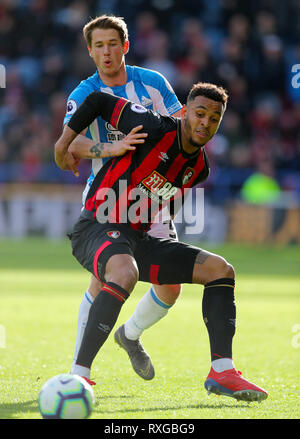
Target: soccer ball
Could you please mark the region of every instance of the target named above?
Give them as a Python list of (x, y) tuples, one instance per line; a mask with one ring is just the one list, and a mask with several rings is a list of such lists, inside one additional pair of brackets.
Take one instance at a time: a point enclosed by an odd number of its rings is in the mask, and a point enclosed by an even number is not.
[(41, 414), (44, 419), (84, 419), (90, 416), (93, 409), (94, 401), (94, 395), (91, 386), (81, 377), (77, 375), (65, 374), (60, 374), (49, 379), (43, 386), (39, 394), (38, 401), (39, 409)]

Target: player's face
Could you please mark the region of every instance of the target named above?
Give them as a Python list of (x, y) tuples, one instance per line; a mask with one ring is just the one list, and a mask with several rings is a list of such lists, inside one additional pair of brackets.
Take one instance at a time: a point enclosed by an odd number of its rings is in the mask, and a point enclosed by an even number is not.
[(90, 55), (93, 59), (100, 73), (106, 76), (112, 77), (118, 74), (124, 62), (124, 56), (128, 50), (128, 41), (123, 46), (118, 31), (114, 29), (94, 29), (92, 33), (91, 46), (89, 50)]
[[(183, 145), (185, 150), (190, 149), (190, 152), (194, 149), (205, 145), (214, 135), (217, 131), (224, 113), (225, 109), (221, 102), (217, 102), (203, 96), (196, 96), (195, 99), (189, 102), (183, 111), (182, 117), (183, 125)], [(190, 148), (189, 148), (188, 144), (190, 144)]]

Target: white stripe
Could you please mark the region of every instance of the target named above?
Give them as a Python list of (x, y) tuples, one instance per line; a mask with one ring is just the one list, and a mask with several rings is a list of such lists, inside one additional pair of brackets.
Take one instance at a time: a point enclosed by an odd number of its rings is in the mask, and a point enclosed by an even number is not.
[(127, 83), (125, 88), (128, 99), (132, 101), (137, 104), (141, 104), (141, 103), (135, 90), (133, 81), (131, 81)]
[(100, 91), (103, 92), (110, 93), (108, 94), (114, 95), (114, 94), (113, 90), (109, 87), (100, 87)]
[(143, 83), (144, 86), (147, 90), (153, 102), (153, 110), (164, 116), (165, 116), (169, 115), (168, 111), (165, 105), (164, 106), (164, 101), (162, 96), (158, 89), (156, 89), (148, 85), (144, 84)]

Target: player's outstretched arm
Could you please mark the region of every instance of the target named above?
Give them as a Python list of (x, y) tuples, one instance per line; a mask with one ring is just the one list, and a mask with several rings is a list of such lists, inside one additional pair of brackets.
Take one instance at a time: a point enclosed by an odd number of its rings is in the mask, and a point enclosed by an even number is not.
[(131, 151), (136, 149), (135, 145), (144, 143), (147, 134), (139, 131), (144, 127), (140, 125), (131, 130), (124, 139), (113, 143), (100, 143), (102, 142), (95, 143), (95, 141), (87, 138), (85, 136), (79, 135), (76, 137), (67, 150), (77, 159), (91, 159), (108, 157), (112, 157), (124, 155), (127, 151)]

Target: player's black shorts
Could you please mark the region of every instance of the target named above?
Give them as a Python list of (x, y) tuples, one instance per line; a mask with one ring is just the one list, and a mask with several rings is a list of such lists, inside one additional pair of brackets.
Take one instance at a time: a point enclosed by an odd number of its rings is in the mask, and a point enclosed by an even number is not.
[(139, 280), (156, 284), (169, 284), (192, 283), (193, 270), (195, 259), (201, 249), (190, 245), (167, 239), (155, 238), (150, 236), (146, 233), (133, 230), (126, 224), (100, 224), (99, 222), (89, 218), (85, 211), (75, 225), (71, 236), (72, 248), (73, 254), (82, 266), (92, 273), (100, 280), (105, 282), (105, 274), (106, 264), (109, 258), (116, 254), (128, 254), (133, 256), (137, 263), (139, 271)]

